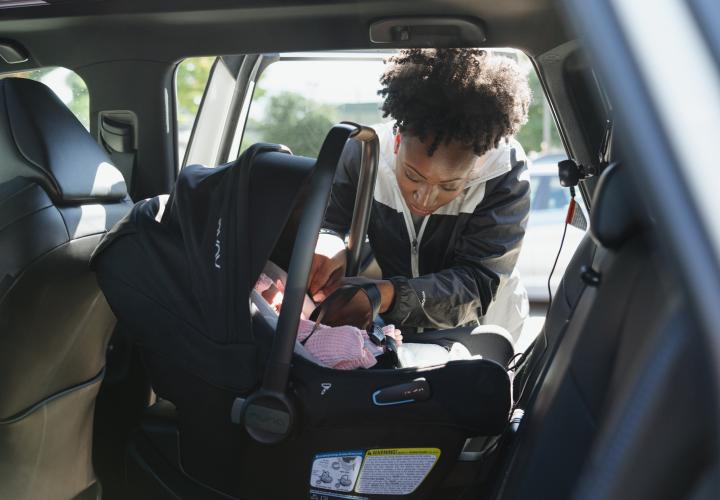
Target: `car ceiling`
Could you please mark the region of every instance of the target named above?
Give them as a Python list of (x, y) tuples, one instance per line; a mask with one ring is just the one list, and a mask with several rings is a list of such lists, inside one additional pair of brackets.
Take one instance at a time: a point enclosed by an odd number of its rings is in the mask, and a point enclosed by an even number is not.
[[(538, 55), (570, 39), (552, 0), (484, 0), (469, 2), (457, 0), (362, 1), (218, 0), (49, 0), (49, 5), (0, 9), (0, 32), (4, 39), (20, 43), (32, 56), (27, 66), (59, 65), (76, 68), (103, 61), (122, 60), (174, 61), (188, 56), (283, 51), (371, 48), (367, 30), (371, 23), (381, 18), (415, 16), (455, 16), (481, 21), (486, 31), (486, 46), (520, 48), (530, 54)], [(2, 65), (0, 71), (16, 70), (18, 66)]]
[[(0, 73), (46, 66), (64, 66), (78, 72), (91, 90), (91, 108), (95, 110), (112, 109), (133, 110), (142, 124), (136, 196), (145, 197), (167, 191), (175, 177), (177, 161), (172, 143), (156, 140), (166, 127), (163, 101), (147, 89), (169, 88), (175, 61), (192, 56), (322, 50), (344, 50), (399, 47), (403, 45), (373, 45), (369, 38), (369, 27), (375, 21), (392, 18), (415, 17), (453, 17), (471, 21), (483, 26), (486, 39), (482, 46), (519, 48), (535, 59), (553, 106), (568, 104), (563, 73), (566, 59), (577, 47), (555, 0), (229, 0), (46, 0), (46, 6), (3, 8), (3, 3), (24, 0), (0, 0), (0, 42), (19, 44), (31, 56), (27, 62), (11, 65), (0, 61)], [(594, 148), (586, 145), (583, 129), (569, 108), (557, 113), (571, 157), (585, 164), (593, 161)], [(97, 122), (93, 118), (90, 131), (97, 135)], [(442, 45), (426, 41), (429, 46)]]

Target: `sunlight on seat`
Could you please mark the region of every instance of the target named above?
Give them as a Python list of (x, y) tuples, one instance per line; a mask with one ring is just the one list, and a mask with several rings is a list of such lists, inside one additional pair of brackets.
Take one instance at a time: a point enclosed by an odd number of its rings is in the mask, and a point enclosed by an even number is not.
[(111, 164), (106, 162), (101, 162), (96, 169), (95, 176), (91, 192), (92, 196), (105, 196), (122, 191), (126, 191), (125, 181), (119, 170)]
[(71, 232), (72, 239), (78, 238), (92, 234), (96, 234), (105, 231), (107, 220), (107, 215), (106, 208), (100, 204), (94, 204), (90, 205), (82, 205), (78, 207), (80, 211), (80, 216)]

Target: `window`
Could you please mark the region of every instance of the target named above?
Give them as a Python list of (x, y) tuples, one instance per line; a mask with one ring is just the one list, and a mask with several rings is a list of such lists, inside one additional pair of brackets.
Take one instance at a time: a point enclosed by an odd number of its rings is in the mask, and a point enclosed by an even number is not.
[(520, 130), (516, 138), (523, 146), (531, 160), (546, 155), (551, 155), (560, 153), (564, 154), (564, 149), (548, 103), (538, 77), (529, 60), (523, 53), (516, 52), (518, 61), (528, 74), (529, 85), (533, 96), (528, 113), (528, 121)]
[[(381, 100), (377, 93), (380, 88), (379, 79), (384, 69), (383, 59), (391, 55), (393, 51), (359, 53), (309, 53), (281, 54), (280, 60), (269, 65), (261, 75), (256, 85), (243, 135), (240, 152), (256, 142), (283, 143), (297, 155), (316, 156), (326, 133), (334, 123), (344, 120), (369, 125), (391, 120), (383, 117), (380, 110)], [(516, 137), (531, 158), (565, 151), (563, 147), (542, 88), (530, 61), (523, 53), (515, 50), (499, 50), (502, 54), (517, 60), (528, 73), (530, 86), (534, 96), (529, 112), (529, 120)]]
[(559, 183), (553, 183), (549, 186), (550, 188), (549, 195), (547, 201), (547, 209), (551, 210), (556, 209), (565, 209), (570, 201), (570, 196), (568, 190), (559, 185)]
[[(343, 55), (310, 55), (306, 57), (300, 54), (282, 56), (281, 60), (270, 65), (261, 75), (255, 89), (241, 146), (241, 152), (255, 142), (281, 143), (287, 146), (296, 154), (316, 157), (326, 133), (338, 121), (352, 121), (367, 125), (376, 124), (390, 119), (383, 119), (380, 109), (381, 100), (377, 93), (379, 89), (379, 79), (384, 67), (381, 54), (361, 56)], [(344, 56), (347, 60), (336, 60)]]
[(6, 73), (0, 76), (0, 78), (6, 78), (11, 77), (32, 79), (47, 85), (74, 114), (86, 129), (90, 130), (89, 107), (89, 94), (88, 89), (84, 81), (79, 75), (72, 71), (63, 67), (46, 67), (37, 69), (13, 73)]
[(177, 135), (178, 141), (178, 157), (181, 162), (184, 157), (187, 146), (208, 79), (215, 57), (196, 57), (183, 60), (178, 66), (175, 77), (176, 95)]

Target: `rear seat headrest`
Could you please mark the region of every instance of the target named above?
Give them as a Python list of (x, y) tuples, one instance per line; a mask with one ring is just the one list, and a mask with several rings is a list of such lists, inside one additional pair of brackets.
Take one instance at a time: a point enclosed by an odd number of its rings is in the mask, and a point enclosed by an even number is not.
[(0, 183), (19, 177), (29, 178), (41, 185), (56, 203), (75, 203), (89, 201), (120, 201), (128, 196), (123, 176), (111, 163), (106, 154), (72, 113), (48, 87), (41, 83), (22, 78), (8, 78), (0, 80), (0, 150), (3, 162), (0, 171)]
[(591, 234), (594, 240), (603, 247), (613, 250), (617, 249), (632, 236), (642, 229), (642, 212), (639, 201), (633, 192), (631, 182), (621, 165), (614, 162), (603, 171), (595, 191), (591, 214)]

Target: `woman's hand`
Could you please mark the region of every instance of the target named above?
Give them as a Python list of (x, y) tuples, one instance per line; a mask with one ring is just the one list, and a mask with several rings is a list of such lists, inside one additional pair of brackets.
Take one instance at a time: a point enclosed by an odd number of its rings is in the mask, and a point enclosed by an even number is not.
[(402, 341), (403, 337), (400, 330), (395, 328), (394, 325), (390, 324), (382, 327), (383, 332), (385, 335), (393, 338), (395, 342), (396, 347), (402, 345)]
[(315, 302), (321, 302), (336, 289), (341, 285), (341, 279), (345, 276), (346, 262), (346, 249), (343, 240), (338, 236), (331, 234), (321, 233), (318, 238), (309, 277), (309, 293)]
[[(338, 326), (348, 324), (361, 328), (365, 328), (373, 319), (371, 316), (371, 306), (366, 294), (358, 291), (350, 301), (340, 307), (334, 306), (327, 310), (323, 319), (323, 323), (332, 326)], [(385, 280), (372, 280), (360, 277), (350, 277), (339, 280), (336, 287), (346, 284), (354, 284), (373, 283), (378, 287), (381, 296), (380, 311), (382, 313), (388, 310), (394, 299), (394, 287), (391, 281)]]
[(390, 280), (377, 280), (361, 277), (348, 277), (342, 279), (338, 285), (338, 286), (346, 284), (356, 284), (373, 283), (377, 286), (381, 296), (379, 313), (384, 313), (389, 309), (393, 302), (395, 293), (394, 286)]

